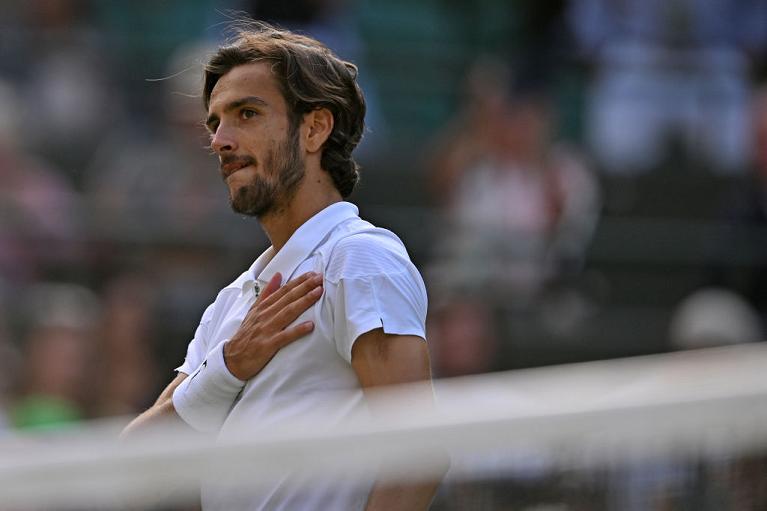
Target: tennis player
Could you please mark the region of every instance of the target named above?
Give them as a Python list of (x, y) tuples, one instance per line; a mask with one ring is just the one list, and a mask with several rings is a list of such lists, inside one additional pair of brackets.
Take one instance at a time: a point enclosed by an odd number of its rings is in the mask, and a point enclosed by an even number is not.
[[(219, 157), (221, 174), (236, 212), (257, 217), (272, 244), (239, 278), (223, 289), (205, 311), (177, 375), (152, 407), (138, 417), (126, 428), (126, 435), (168, 416), (176, 416), (197, 430), (223, 435), (236, 424), (249, 423), (264, 427), (320, 410), (338, 422), (368, 406), (364, 392), (376, 386), (430, 380), (430, 364), (425, 340), (426, 290), (399, 237), (360, 218), (354, 205), (344, 200), (354, 189), (360, 175), (351, 154), (363, 135), (365, 102), (357, 81), (357, 67), (338, 58), (317, 40), (259, 23), (240, 30), (232, 44), (219, 49), (206, 65), (203, 94), (212, 148)], [(427, 510), (439, 482), (389, 485), (375, 482), (328, 481), (302, 485), (288, 475), (273, 487), (242, 492), (219, 483), (203, 485), (202, 501), (204, 510)], [(330, 401), (320, 396), (332, 394), (336, 398)]]

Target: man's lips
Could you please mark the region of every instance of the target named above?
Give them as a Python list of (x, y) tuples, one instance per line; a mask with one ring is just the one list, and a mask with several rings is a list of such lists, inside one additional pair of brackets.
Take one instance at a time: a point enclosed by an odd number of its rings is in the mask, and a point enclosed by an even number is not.
[(225, 179), (232, 175), (234, 173), (241, 169), (254, 164), (254, 162), (250, 159), (241, 159), (243, 160), (238, 160), (226, 162), (222, 162), (220, 167), (222, 175)]

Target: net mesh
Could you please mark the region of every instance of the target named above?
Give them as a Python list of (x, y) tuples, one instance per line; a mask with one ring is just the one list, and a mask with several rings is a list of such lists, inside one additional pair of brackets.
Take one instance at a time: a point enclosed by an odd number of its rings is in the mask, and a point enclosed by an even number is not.
[(270, 487), (282, 473), (298, 473), (307, 481), (346, 481), (374, 476), (396, 482), (432, 478), (443, 470), (445, 453), (450, 456), (450, 468), (431, 509), (441, 510), (572, 510), (767, 509), (767, 380), (763, 376), (767, 361), (767, 349), (760, 344), (441, 380), (435, 383), (436, 407), (423, 406), (410, 388), (385, 389), (372, 396), (377, 413), (330, 425), (321, 415), (261, 431), (253, 424), (215, 441), (169, 425), (128, 441), (116, 440), (123, 421), (109, 421), (63, 431), (4, 437), (0, 443), (0, 501), (6, 509), (196, 509), (201, 480), (214, 474), (246, 492)]

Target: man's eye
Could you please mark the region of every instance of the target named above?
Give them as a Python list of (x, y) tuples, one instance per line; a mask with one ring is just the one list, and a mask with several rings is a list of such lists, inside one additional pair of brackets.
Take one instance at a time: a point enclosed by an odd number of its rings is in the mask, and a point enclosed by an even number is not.
[(243, 109), (241, 112), (241, 117), (244, 119), (249, 119), (254, 117), (258, 114), (255, 110), (249, 109)]

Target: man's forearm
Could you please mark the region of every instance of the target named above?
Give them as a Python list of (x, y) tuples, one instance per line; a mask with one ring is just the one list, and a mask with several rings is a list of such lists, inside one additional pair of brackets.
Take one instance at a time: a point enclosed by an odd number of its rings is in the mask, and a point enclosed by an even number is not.
[(186, 379), (188, 375), (180, 371), (175, 378), (162, 392), (151, 408), (142, 413), (130, 422), (123, 430), (121, 434), (122, 439), (129, 438), (137, 433), (154, 426), (158, 424), (176, 420), (181, 421), (175, 410), (172, 401), (172, 395), (176, 388)]
[(168, 399), (165, 401), (154, 405), (131, 421), (123, 430), (121, 434), (121, 438), (128, 438), (142, 431), (155, 426), (160, 423), (166, 423), (172, 421), (176, 421), (181, 422), (173, 407), (172, 399)]

